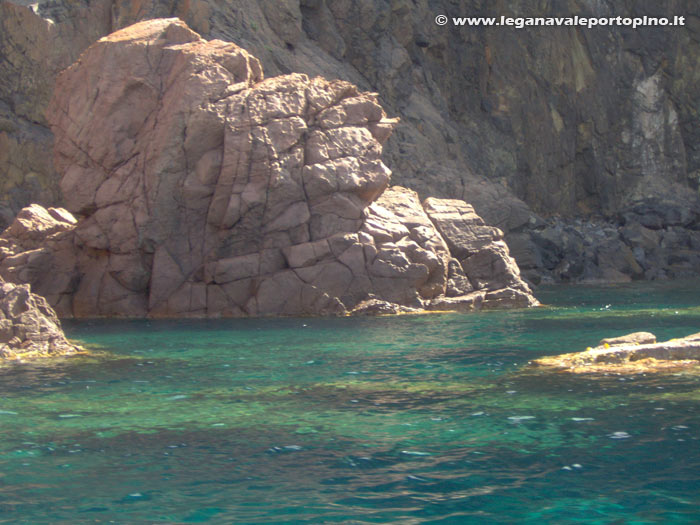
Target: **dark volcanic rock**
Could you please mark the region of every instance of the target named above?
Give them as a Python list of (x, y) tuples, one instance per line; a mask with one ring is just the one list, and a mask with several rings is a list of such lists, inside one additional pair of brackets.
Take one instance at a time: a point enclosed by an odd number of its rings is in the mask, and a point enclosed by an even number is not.
[(531, 230), (507, 234), (506, 239), (513, 248), (513, 255), (520, 258), (525, 276), (535, 282), (545, 281), (588, 282), (621, 282), (636, 279), (663, 279), (700, 276), (700, 236), (697, 231), (688, 229), (682, 226), (663, 224), (659, 229), (652, 229), (630, 220), (624, 225), (600, 220), (575, 220), (553, 219), (547, 221), (546, 226)]
[(0, 228), (6, 227), (21, 208), (31, 203), (38, 203), (48, 206), (61, 204), (61, 195), (58, 185), (59, 177), (54, 169), (50, 153), (54, 141), (45, 117), (57, 73), (76, 60), (82, 51), (97, 39), (111, 31), (111, 0), (79, 0), (74, 2), (44, 2), (0, 1), (0, 73)]

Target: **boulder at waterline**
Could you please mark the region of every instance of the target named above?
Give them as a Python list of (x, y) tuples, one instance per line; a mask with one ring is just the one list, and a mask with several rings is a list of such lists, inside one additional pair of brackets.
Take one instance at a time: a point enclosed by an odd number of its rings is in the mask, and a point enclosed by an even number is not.
[(45, 357), (74, 354), (80, 351), (79, 347), (71, 343), (66, 339), (56, 314), (44, 298), (31, 292), (28, 285), (17, 285), (0, 280), (0, 363), (4, 360), (39, 357)]

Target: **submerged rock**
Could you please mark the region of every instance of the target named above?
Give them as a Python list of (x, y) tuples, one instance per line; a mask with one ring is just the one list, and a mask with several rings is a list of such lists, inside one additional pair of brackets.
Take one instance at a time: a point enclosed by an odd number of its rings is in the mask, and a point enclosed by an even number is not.
[[(352, 84), (295, 74), (265, 79), (259, 61), (236, 44), (204, 40), (176, 18), (141, 22), (99, 40), (59, 77), (48, 115), (55, 138), (55, 162), (68, 212), (32, 206), (0, 237), (0, 275), (17, 282), (29, 283), (65, 316), (135, 316), (172, 317), (343, 314), (372, 297), (400, 312), (402, 308), (425, 309), (450, 294), (452, 303), (474, 290), (483, 290), (483, 306), (529, 306), (537, 304), (503, 242), (500, 229), (488, 227), (464, 201), (429, 199), (422, 204), (414, 191), (399, 187), (387, 188), (391, 173), (381, 160), (382, 144), (389, 136), (397, 120), (387, 118), (374, 93), (362, 93)], [(387, 308), (361, 307), (360, 312)]]
[(400, 305), (386, 301), (380, 300), (375, 297), (371, 297), (356, 305), (351, 312), (352, 315), (361, 316), (384, 315), (388, 315), (406, 313), (416, 313), (421, 311), (417, 309)]
[(0, 281), (0, 362), (5, 359), (15, 359), (75, 354), (80, 351), (79, 347), (69, 342), (65, 337), (56, 314), (44, 298), (30, 292), (29, 285), (18, 285)]
[(616, 346), (634, 344), (638, 345), (643, 344), (649, 344), (656, 343), (656, 336), (649, 332), (635, 332), (626, 335), (615, 337), (602, 339), (597, 346), (599, 347), (608, 345), (609, 346)]
[(678, 339), (673, 339), (663, 342), (656, 342), (655, 335), (647, 332), (638, 332), (619, 337), (604, 339), (595, 347), (582, 352), (545, 357), (532, 361), (534, 366), (575, 373), (635, 373), (682, 369), (700, 365), (700, 332)]

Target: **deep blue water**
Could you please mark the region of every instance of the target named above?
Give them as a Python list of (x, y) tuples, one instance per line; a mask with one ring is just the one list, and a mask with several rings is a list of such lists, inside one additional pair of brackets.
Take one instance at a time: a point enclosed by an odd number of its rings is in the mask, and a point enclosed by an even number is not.
[(372, 318), (187, 321), (84, 321), (64, 323), (68, 335), (100, 350), (93, 356), (0, 368), (0, 523), (449, 523), (700, 523), (700, 375), (693, 374), (588, 377), (540, 373), (526, 367), (529, 360), (540, 356), (581, 350), (604, 337), (640, 330), (653, 331), (661, 340), (700, 331), (700, 281), (593, 287), (548, 287), (536, 293), (548, 307), (533, 310)]

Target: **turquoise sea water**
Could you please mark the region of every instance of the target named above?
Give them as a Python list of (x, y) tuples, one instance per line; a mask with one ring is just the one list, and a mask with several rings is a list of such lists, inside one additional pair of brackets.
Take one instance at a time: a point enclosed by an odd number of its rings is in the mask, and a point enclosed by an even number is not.
[(450, 523), (700, 523), (700, 375), (586, 377), (537, 373), (525, 367), (531, 358), (580, 350), (606, 336), (647, 329), (663, 340), (700, 331), (700, 281), (596, 287), (541, 287), (537, 296), (550, 307), (535, 310), (373, 318), (233, 320), (212, 321), (85, 321), (64, 323), (69, 336), (102, 348), (100, 355), (0, 369), (0, 523)]

